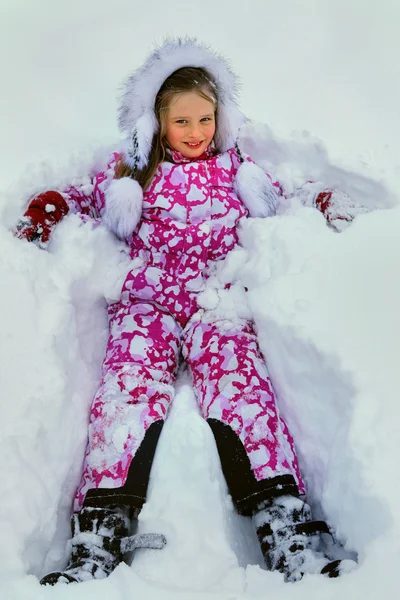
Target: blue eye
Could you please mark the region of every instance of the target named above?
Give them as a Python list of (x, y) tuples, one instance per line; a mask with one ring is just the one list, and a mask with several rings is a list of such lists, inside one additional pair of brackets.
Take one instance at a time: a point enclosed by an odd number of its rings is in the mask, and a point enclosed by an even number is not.
[(186, 123), (186, 120), (182, 119), (178, 120), (177, 119), (176, 123), (181, 124)]

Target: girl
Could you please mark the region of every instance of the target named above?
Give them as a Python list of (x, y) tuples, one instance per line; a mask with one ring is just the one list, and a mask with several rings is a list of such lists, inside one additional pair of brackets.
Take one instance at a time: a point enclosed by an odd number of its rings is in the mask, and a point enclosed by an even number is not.
[[(81, 483), (76, 493), (72, 527), (72, 555), (66, 570), (43, 577), (42, 585), (106, 577), (123, 559), (126, 552), (140, 546), (159, 548), (166, 542), (162, 535), (129, 536), (131, 524), (144, 504), (155, 450), (173, 395), (180, 350), (189, 367), (199, 405), (214, 434), (228, 488), (239, 513), (252, 516), (268, 569), (282, 571), (286, 581), (298, 581), (305, 573), (318, 572), (336, 578), (343, 563), (331, 560), (319, 549), (320, 534), (330, 531), (325, 523), (312, 520), (290, 432), (280, 416), (266, 366), (251, 322), (212, 321), (198, 306), (197, 298), (215, 261), (222, 260), (236, 244), (238, 220), (245, 216), (272, 217), (281, 188), (237, 147), (238, 130), (245, 120), (236, 103), (237, 80), (224, 60), (193, 40), (169, 40), (149, 56), (144, 65), (127, 80), (119, 109), (119, 125), (127, 140), (126, 151), (112, 156), (107, 171), (95, 175), (91, 190), (71, 187), (61, 192), (52, 190), (34, 197), (17, 228), (17, 236), (47, 246), (53, 227), (70, 211), (101, 218), (105, 224), (130, 245), (131, 258), (141, 258), (141, 266), (130, 271), (123, 285), (120, 301), (109, 306), (110, 333), (102, 370), (102, 381), (91, 406), (89, 436)], [(329, 223), (338, 228), (342, 219), (351, 220), (357, 208), (346, 195), (327, 189), (313, 199), (315, 206), (325, 214)], [(337, 212), (338, 200), (346, 212)]]

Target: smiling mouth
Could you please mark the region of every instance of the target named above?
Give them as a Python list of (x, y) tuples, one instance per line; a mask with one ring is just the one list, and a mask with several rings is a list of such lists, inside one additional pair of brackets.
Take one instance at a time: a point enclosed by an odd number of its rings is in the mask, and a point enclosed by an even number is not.
[(195, 149), (199, 147), (203, 144), (203, 141), (202, 141), (195, 143), (185, 142), (185, 144), (191, 148)]

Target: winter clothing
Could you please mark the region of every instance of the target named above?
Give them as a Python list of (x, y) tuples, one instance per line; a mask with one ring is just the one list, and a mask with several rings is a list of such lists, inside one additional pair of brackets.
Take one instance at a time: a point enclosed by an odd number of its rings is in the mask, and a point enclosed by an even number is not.
[[(218, 125), (214, 146), (193, 162), (173, 150), (159, 166), (145, 192), (132, 178), (113, 179), (118, 153), (112, 156), (106, 171), (95, 175), (91, 188), (70, 187), (62, 193), (70, 210), (96, 218), (101, 217), (109, 228), (129, 243), (131, 257), (141, 259), (141, 264), (127, 275), (119, 301), (109, 306), (110, 335), (102, 370), (102, 379), (91, 408), (88, 443), (82, 479), (75, 498), (75, 554), (63, 577), (81, 580), (88, 574), (105, 577), (122, 559), (118, 544), (116, 554), (108, 550), (115, 547), (114, 538), (127, 535), (122, 520), (117, 521), (123, 532), (115, 536), (112, 523), (103, 527), (103, 519), (117, 519), (99, 506), (124, 505), (140, 509), (145, 501), (150, 470), (159, 435), (174, 394), (173, 386), (181, 352), (189, 367), (201, 412), (212, 428), (230, 492), (239, 512), (252, 516), (259, 505), (286, 495), (296, 498), (305, 491), (290, 433), (278, 410), (267, 367), (260, 351), (252, 324), (244, 320), (212, 320), (198, 306), (197, 299), (216, 261), (221, 261), (238, 242), (237, 227), (240, 219), (247, 216), (269, 216), (274, 214), (281, 187), (240, 151), (236, 143), (239, 128), (245, 119), (236, 104), (236, 79), (224, 60), (195, 41), (170, 41), (153, 53), (143, 66), (127, 80), (120, 107), (120, 128), (128, 139), (125, 157), (134, 170), (147, 165), (152, 140), (158, 126), (154, 112), (155, 97), (165, 78), (182, 66), (202, 66), (208, 70), (215, 82), (218, 101)], [(266, 557), (274, 568), (280, 568), (286, 552), (271, 532)], [(100, 541), (89, 553), (82, 540), (81, 531), (94, 533)], [(97, 547), (106, 550), (105, 560), (100, 561)], [(257, 527), (265, 526), (258, 518)]]
[[(158, 124), (155, 113), (155, 99), (160, 88), (169, 75), (183, 66), (202, 67), (208, 71), (215, 83), (215, 90), (218, 103), (218, 125), (214, 140), (217, 151), (222, 154), (232, 149), (237, 141), (239, 130), (246, 119), (237, 104), (237, 79), (226, 61), (204, 45), (190, 39), (182, 40), (168, 40), (151, 54), (141, 68), (128, 77), (123, 87), (119, 108), (119, 123), (120, 129), (126, 139), (126, 144), (124, 160), (136, 171), (147, 165), (153, 137), (158, 129)], [(140, 212), (135, 209), (142, 206), (143, 196), (140, 186), (133, 179), (126, 182), (124, 178), (112, 183), (107, 192), (106, 204), (103, 218), (107, 226), (120, 237), (128, 237), (135, 229), (139, 220), (131, 214)], [(246, 198), (251, 196), (251, 206), (258, 204), (258, 195), (264, 198), (269, 195), (270, 210), (265, 211), (265, 203), (261, 200), (261, 212), (250, 209), (250, 216), (262, 216), (274, 214), (276, 196), (271, 189), (271, 180), (254, 162), (252, 167), (246, 166), (248, 186), (248, 193), (240, 197), (246, 206)]]
[(131, 528), (130, 509), (114, 507), (106, 509), (92, 508), (85, 508), (73, 515), (71, 520), (72, 540), (72, 549), (69, 563), (64, 571), (51, 573), (42, 578), (40, 582), (43, 585), (54, 585), (59, 582), (66, 583), (79, 582), (91, 579), (102, 579), (108, 576), (123, 560), (124, 555), (137, 548), (145, 548), (161, 549), (166, 543), (165, 536), (158, 534), (141, 534), (129, 536), (129, 532)]
[(264, 480), (277, 476), (288, 476), (296, 487), (304, 490), (290, 435), (278, 412), (267, 369), (259, 351), (254, 331), (249, 323), (231, 323), (207, 324), (193, 318), (198, 310), (196, 296), (203, 288), (213, 261), (222, 259), (237, 243), (236, 223), (248, 212), (235, 193), (232, 182), (241, 164), (237, 152), (233, 149), (201, 161), (189, 161), (176, 152), (171, 155), (176, 162), (162, 162), (144, 195), (142, 220), (130, 243), (132, 256), (142, 258), (144, 265), (130, 272), (123, 286), (120, 302), (110, 306), (110, 334), (103, 366), (103, 379), (92, 406), (89, 430), (89, 442), (82, 481), (77, 494), (75, 509), (80, 510), (88, 490), (98, 489), (87, 496), (90, 503), (103, 501), (103, 488), (117, 488), (130, 495), (129, 502), (140, 508), (144, 500), (136, 489), (125, 489), (132, 459), (151, 426), (159, 420), (164, 420), (173, 397), (173, 387), (180, 348), (192, 372), (199, 403), (205, 418), (218, 420), (233, 429), (248, 458), (243, 467), (252, 474), (241, 479), (247, 482), (235, 499), (239, 508), (245, 498), (258, 498)]
[(158, 125), (154, 110), (156, 96), (165, 80), (178, 69), (187, 66), (205, 68), (215, 81), (218, 104), (218, 128), (215, 138), (216, 146), (219, 152), (224, 152), (232, 148), (236, 142), (240, 128), (247, 119), (240, 110), (237, 103), (238, 80), (225, 59), (214, 52), (208, 47), (192, 39), (169, 39), (151, 53), (141, 67), (127, 78), (123, 87), (119, 108), (119, 123), (120, 131), (127, 140), (127, 159), (131, 167), (141, 169), (147, 164), (153, 136), (158, 129)]
[(62, 195), (56, 191), (47, 191), (36, 196), (29, 205), (27, 210), (17, 226), (16, 237), (36, 242), (41, 247), (46, 247), (50, 239), (51, 233), (56, 225), (69, 211), (69, 207)]
[[(233, 483), (231, 492), (240, 512), (249, 512), (247, 505), (255, 502), (258, 497), (272, 494), (270, 483), (264, 481), (277, 475), (286, 475), (296, 491), (298, 486), (304, 491), (291, 437), (285, 424), (279, 415), (267, 369), (258, 347), (255, 333), (250, 323), (243, 323), (189, 321), (183, 331), (179, 325), (183, 320), (184, 304), (180, 314), (167, 312), (166, 307), (158, 306), (159, 297), (156, 291), (155, 303), (138, 298), (139, 290), (135, 281), (134, 296), (123, 293), (123, 302), (111, 318), (111, 333), (104, 362), (102, 383), (92, 406), (89, 428), (89, 442), (82, 482), (77, 494), (75, 509), (79, 509), (86, 496), (88, 502), (109, 501), (110, 496), (102, 489), (115, 487), (114, 501), (125, 501), (140, 509), (145, 499), (134, 484), (126, 486), (129, 470), (136, 470), (133, 457), (152, 425), (165, 418), (173, 396), (173, 385), (178, 364), (178, 352), (180, 347), (193, 376), (194, 387), (203, 416), (208, 419), (216, 435), (217, 445), (227, 446), (228, 452), (235, 456), (237, 447), (242, 448), (247, 460), (236, 466), (235, 478), (240, 477), (241, 485), (235, 488)], [(217, 420), (235, 433), (228, 440), (213, 424)], [(150, 296), (154, 283), (150, 278), (143, 280), (143, 272), (139, 279), (149, 286), (141, 288)], [(227, 484), (232, 480), (233, 469), (227, 464)]]
[[(318, 573), (326, 575), (331, 578), (339, 576), (343, 560), (330, 560), (320, 549), (320, 534), (331, 534), (330, 530), (324, 521), (311, 521), (311, 508), (299, 498), (288, 495), (267, 501), (256, 510), (253, 517), (257, 533), (266, 562), (267, 568), (272, 571), (276, 570), (282, 572), (287, 582), (294, 582), (300, 580), (305, 573)], [(355, 565), (354, 561), (347, 560), (348, 568)]]
[(331, 227), (338, 231), (344, 230), (355, 217), (360, 214), (370, 212), (367, 208), (362, 206), (350, 199), (346, 193), (339, 190), (328, 189), (319, 193), (315, 200), (315, 206), (324, 216)]
[(71, 519), (72, 543), (72, 549), (69, 564), (63, 572), (56, 572), (46, 575), (41, 581), (41, 585), (53, 585), (60, 582), (67, 583), (82, 581), (90, 579), (103, 579), (109, 575), (123, 559), (121, 548), (121, 540), (129, 535), (130, 521), (128, 517), (128, 510), (86, 508), (74, 514)]

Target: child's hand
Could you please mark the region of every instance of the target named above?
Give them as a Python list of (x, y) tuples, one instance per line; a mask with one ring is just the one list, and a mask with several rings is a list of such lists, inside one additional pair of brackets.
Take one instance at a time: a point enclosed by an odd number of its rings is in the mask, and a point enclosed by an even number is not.
[(319, 193), (316, 198), (315, 201), (316, 208), (324, 215), (328, 223), (337, 231), (342, 231), (348, 227), (348, 226), (357, 215), (364, 213), (369, 212), (369, 209), (353, 201), (345, 192), (335, 189), (327, 189)]
[(49, 242), (52, 231), (56, 225), (69, 211), (69, 207), (61, 194), (55, 191), (47, 191), (35, 197), (30, 203), (27, 210), (18, 223), (15, 230), (14, 235), (20, 239), (25, 239), (28, 241), (36, 243), (40, 248), (46, 248)]

